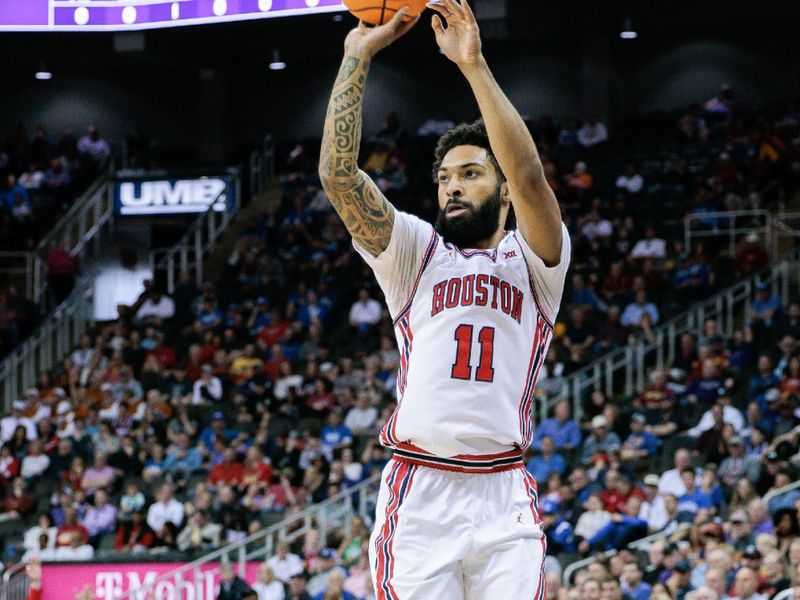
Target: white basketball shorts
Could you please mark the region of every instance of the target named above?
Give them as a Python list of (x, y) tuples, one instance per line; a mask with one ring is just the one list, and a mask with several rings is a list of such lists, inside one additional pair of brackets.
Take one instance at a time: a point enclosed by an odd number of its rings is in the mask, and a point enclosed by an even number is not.
[(545, 600), (544, 564), (546, 542), (538, 512), (536, 482), (524, 467), (520, 451), (480, 456), (436, 457), (407, 444), (400, 444), (384, 470), (377, 504), (375, 525), (370, 540), (370, 564), (377, 600)]

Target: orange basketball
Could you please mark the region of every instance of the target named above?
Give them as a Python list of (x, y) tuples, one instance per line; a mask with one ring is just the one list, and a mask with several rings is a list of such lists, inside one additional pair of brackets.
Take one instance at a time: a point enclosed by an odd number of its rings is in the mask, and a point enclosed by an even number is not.
[(409, 7), (408, 17), (414, 17), (420, 14), (426, 7), (427, 0), (343, 0), (345, 5), (350, 11), (354, 15), (360, 20), (373, 25), (379, 25), (388, 22), (394, 15), (399, 10), (405, 6)]

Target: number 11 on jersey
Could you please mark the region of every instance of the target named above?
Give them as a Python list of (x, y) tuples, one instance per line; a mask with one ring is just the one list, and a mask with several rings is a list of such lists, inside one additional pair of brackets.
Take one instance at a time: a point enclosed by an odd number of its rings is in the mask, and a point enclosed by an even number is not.
[[(461, 324), (455, 330), (454, 338), (457, 343), (456, 357), (451, 370), (451, 377), (455, 379), (468, 380), (472, 379), (472, 368), (470, 361), (473, 339), (473, 325)], [(475, 381), (492, 382), (494, 374), (493, 361), (494, 327), (486, 326), (481, 328), (478, 334), (478, 341), (480, 345), (480, 357), (478, 366), (475, 372)]]

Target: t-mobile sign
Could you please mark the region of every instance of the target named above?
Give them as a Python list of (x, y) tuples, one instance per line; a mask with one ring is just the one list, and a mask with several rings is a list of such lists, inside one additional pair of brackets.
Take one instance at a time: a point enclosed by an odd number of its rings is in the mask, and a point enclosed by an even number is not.
[(86, 0), (0, 0), (0, 30), (33, 31), (42, 30), (95, 31), (123, 31), (279, 17), (339, 11), (346, 10), (340, 0)]

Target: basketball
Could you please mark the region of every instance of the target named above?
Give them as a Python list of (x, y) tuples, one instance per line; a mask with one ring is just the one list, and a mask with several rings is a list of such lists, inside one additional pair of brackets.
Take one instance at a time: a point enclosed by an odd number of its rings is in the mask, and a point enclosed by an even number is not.
[(409, 7), (408, 17), (413, 18), (420, 14), (426, 7), (427, 0), (344, 0), (344, 4), (350, 11), (354, 15), (360, 20), (373, 25), (380, 25), (389, 21), (394, 15), (398, 11), (405, 6)]

